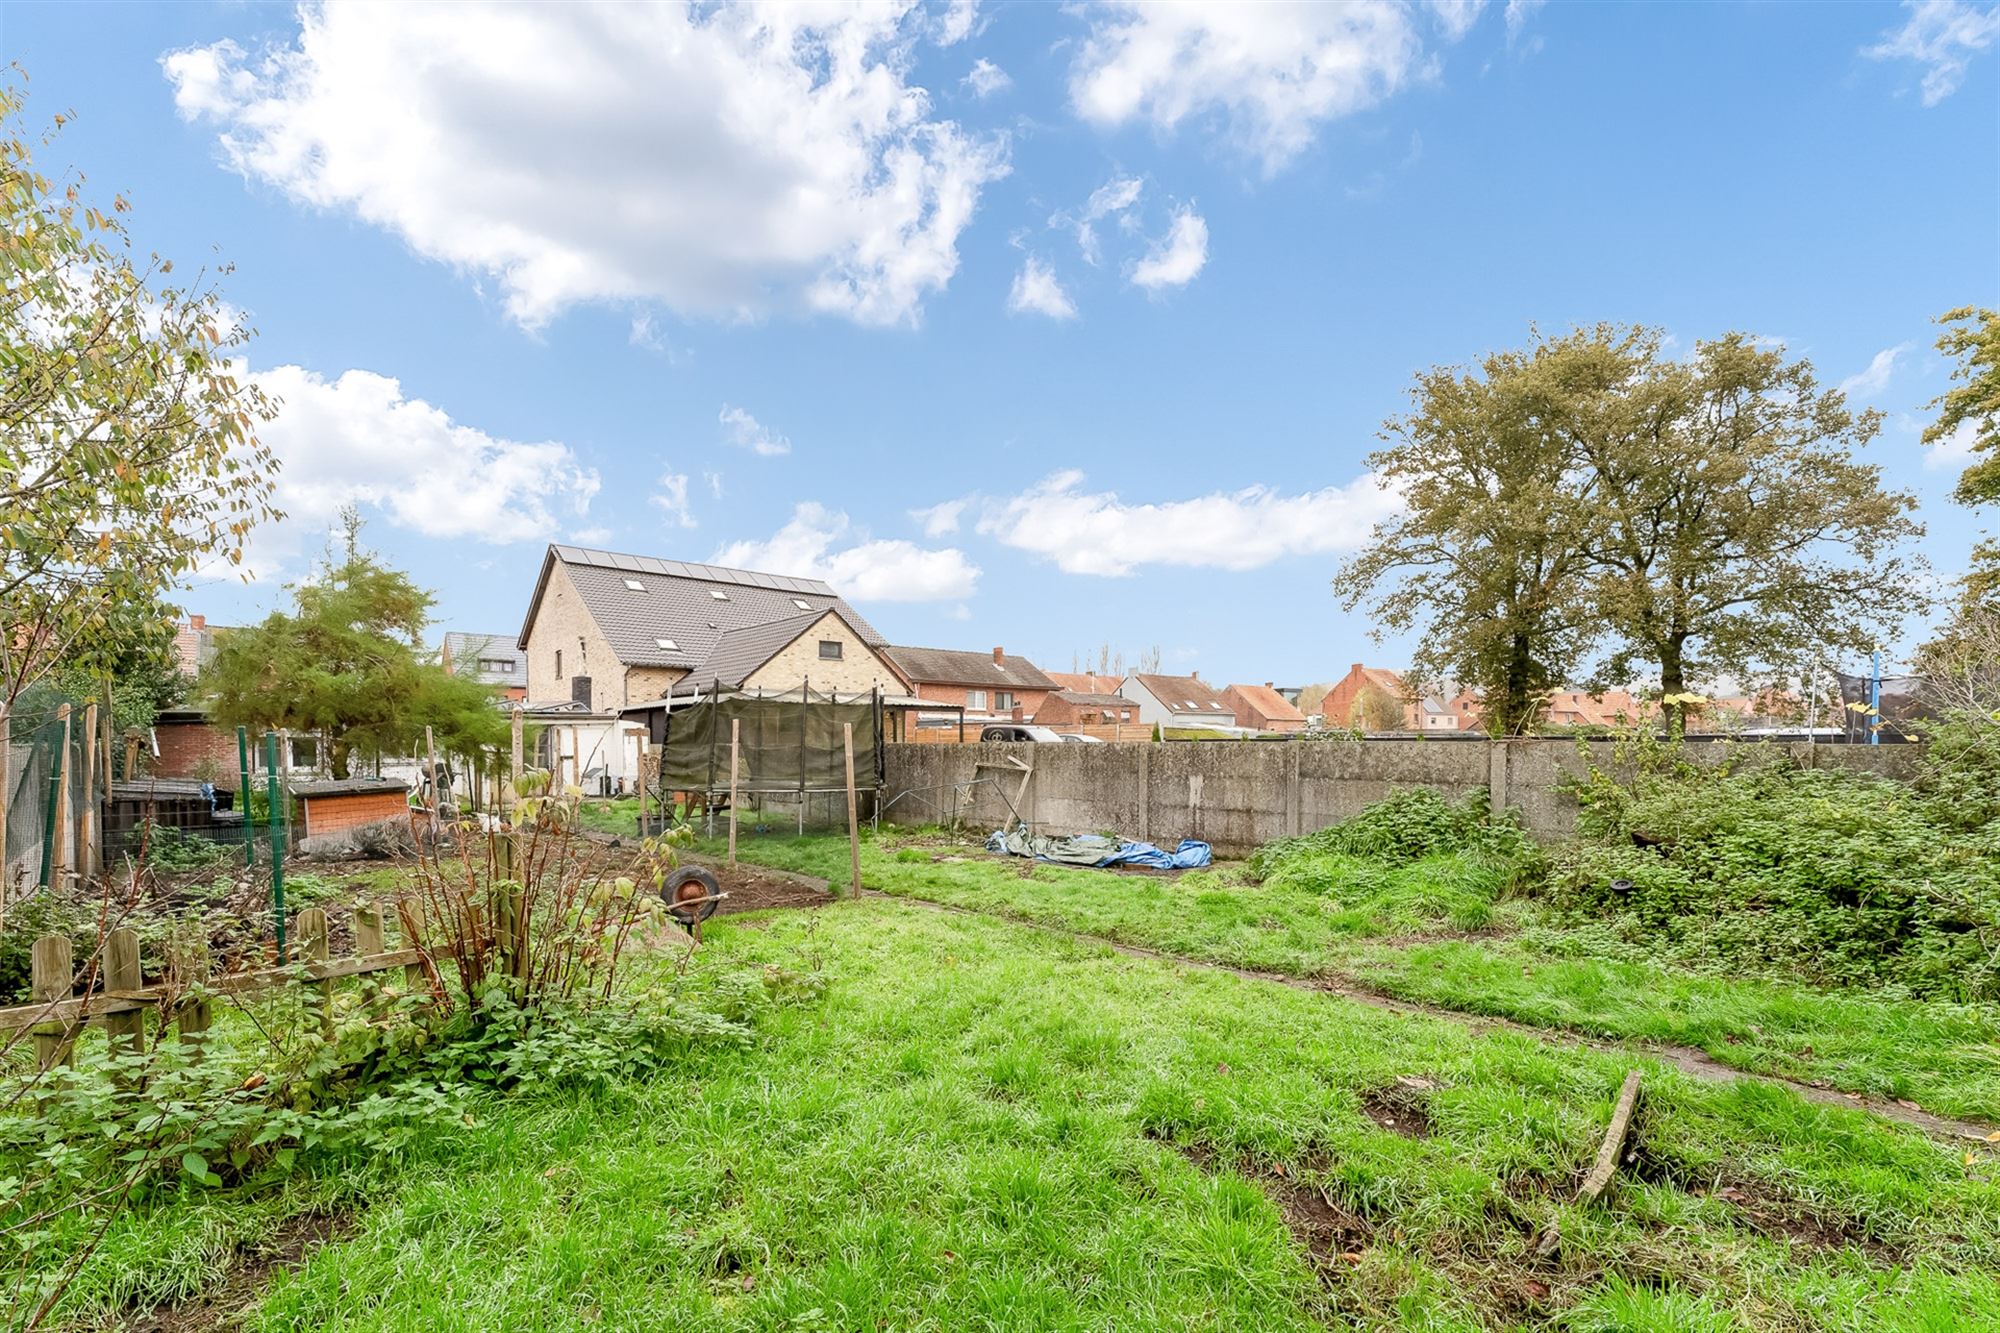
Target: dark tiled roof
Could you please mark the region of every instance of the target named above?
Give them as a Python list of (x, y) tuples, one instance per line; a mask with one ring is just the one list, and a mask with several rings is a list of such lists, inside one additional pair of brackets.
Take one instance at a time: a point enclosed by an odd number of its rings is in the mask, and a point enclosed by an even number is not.
[(914, 682), (972, 686), (976, 688), (998, 687), (1050, 691), (1057, 683), (1026, 659), (1007, 655), (997, 664), (991, 653), (955, 650), (892, 646), (885, 651), (903, 674)]
[(1130, 679), (1137, 682), (1150, 692), (1172, 714), (1209, 714), (1234, 716), (1233, 709), (1223, 700), (1221, 692), (1194, 676), (1181, 677), (1135, 673)]
[(737, 686), (827, 614), (815, 611), (728, 631), (719, 638), (713, 650), (689, 679), (690, 684), (705, 686), (713, 682), (726, 686)]
[[(456, 672), (471, 676), (483, 683), (525, 686), (527, 678), (525, 653), (503, 635), (465, 632), (448, 632), (444, 637), (444, 646)], [(491, 671), (479, 669), (480, 660), (503, 660), (512, 663), (512, 671)]]
[[(523, 643), (556, 562), (561, 561), (587, 608), (622, 665), (667, 666), (703, 671), (724, 636), (748, 628), (835, 609), (871, 648), (884, 645), (882, 636), (823, 582), (557, 545), (550, 546), (522, 634)], [(627, 586), (628, 580), (642, 585), (637, 591)], [(675, 646), (661, 648), (662, 638)]]

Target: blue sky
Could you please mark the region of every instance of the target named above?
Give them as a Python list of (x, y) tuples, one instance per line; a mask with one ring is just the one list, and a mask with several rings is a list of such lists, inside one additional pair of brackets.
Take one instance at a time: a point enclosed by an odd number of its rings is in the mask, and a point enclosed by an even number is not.
[(1218, 681), (1331, 679), (1356, 660), (1399, 664), (1407, 646), (1369, 643), (1367, 617), (1341, 611), (1326, 582), (1384, 506), (1361, 463), (1416, 372), (1597, 319), (1658, 324), (1684, 343), (1737, 328), (1779, 339), (1889, 417), (1873, 458), (1923, 498), (1931, 562), (1955, 572), (1980, 520), (1947, 502), (1954, 469), (1918, 445), (1925, 404), (1946, 382), (1930, 318), (1956, 304), (2000, 302), (2000, 16), (1992, 5), (1530, 5), (1071, 7), (989, 3), (862, 9), (347, 8), (206, 4), (0, 7), (0, 53), (28, 71), (31, 120), (76, 113), (42, 164), (131, 198), (134, 238), (181, 263), (233, 262), (225, 292), (257, 328), (249, 369), (286, 402), (270, 429), (292, 522), (257, 539), (258, 582), (194, 587), (186, 605), (228, 624), (278, 606), (342, 499), (363, 504), (369, 542), (438, 592), (440, 629), (515, 630), (548, 539), (831, 577), (896, 642), (1017, 651), (1054, 670), (1106, 643)]

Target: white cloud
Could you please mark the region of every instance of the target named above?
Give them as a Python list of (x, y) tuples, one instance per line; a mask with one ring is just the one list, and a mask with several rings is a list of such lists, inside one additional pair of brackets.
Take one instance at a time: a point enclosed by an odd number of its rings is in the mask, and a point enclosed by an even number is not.
[(1912, 60), (1927, 67), (1921, 82), (1921, 100), (1925, 106), (1934, 106), (1958, 90), (1974, 57), (2000, 41), (2000, 5), (1981, 6), (1960, 0), (1905, 0), (1906, 21), (1900, 29), (1884, 33), (1881, 41), (1863, 51), (1870, 58)]
[(649, 503), (659, 508), (681, 527), (690, 528), (697, 526), (689, 504), (689, 478), (687, 474), (674, 472), (670, 468), (660, 476), (654, 495), (649, 497)]
[(1504, 20), (1510, 37), (1517, 36), (1536, 12), (1544, 6), (1547, 0), (1507, 0), (1504, 16)]
[(983, 99), (1004, 91), (1012, 86), (1013, 80), (1005, 71), (989, 60), (980, 58), (961, 82), (978, 97)]
[(1011, 313), (1037, 313), (1058, 320), (1068, 320), (1076, 317), (1077, 311), (1072, 299), (1059, 282), (1050, 266), (1037, 256), (1029, 255), (1014, 280), (1008, 297), (1007, 308)]
[(719, 500), (724, 497), (724, 476), (719, 471), (705, 470), (701, 475), (711, 491), (712, 498)]
[(508, 314), (532, 329), (578, 303), (656, 301), (683, 313), (729, 317), (808, 307), (876, 326), (916, 323), (926, 297), (944, 288), (958, 267), (957, 243), (985, 184), (1006, 173), (1004, 140), (977, 137), (934, 115), (929, 94), (908, 81), (917, 19), (908, 6), (396, 4), (301, 5), (296, 39), (254, 56), (228, 41), (171, 52), (161, 62), (183, 116), (217, 122), (223, 156), (235, 170), (311, 206), (347, 212), (402, 237), (420, 255), (498, 279)]
[(1204, 219), (1184, 205), (1176, 211), (1167, 235), (1156, 242), (1148, 254), (1134, 265), (1129, 276), (1132, 283), (1153, 291), (1168, 287), (1184, 286), (1195, 278), (1207, 262), (1208, 230)]
[(331, 381), (294, 364), (250, 375), (265, 392), (282, 402), (276, 417), (257, 432), (280, 461), (275, 502), (288, 519), (259, 533), (253, 541), (255, 573), (265, 577), (299, 551), (302, 537), (326, 531), (344, 503), (375, 507), (395, 525), (437, 539), (465, 539), (497, 544), (553, 538), (565, 525), (563, 519), (583, 517), (600, 486), (597, 472), (582, 465), (568, 445), (552, 441), (528, 443), (499, 438), (453, 420), (446, 412), (419, 398), (406, 397), (397, 379), (354, 369)]
[(770, 431), (745, 410), (725, 404), (719, 415), (719, 421), (725, 428), (725, 435), (731, 444), (762, 456), (779, 456), (789, 454), (792, 446), (788, 438)]
[(1951, 434), (1937, 444), (1925, 448), (1924, 467), (1930, 470), (1963, 469), (1974, 459), (1976, 452), (1974, 445), (1978, 433), (1977, 422), (1967, 421), (1961, 423)]
[[(573, 543), (589, 546), (601, 546), (609, 542), (614, 535), (614, 530), (608, 526), (592, 525), (571, 530), (570, 538)], [(481, 561), (477, 566), (482, 569), (491, 567), (492, 561)]]
[(1866, 399), (1880, 393), (1888, 384), (1894, 372), (1899, 357), (1909, 349), (1910, 344), (1904, 343), (1883, 350), (1875, 354), (1864, 370), (1841, 381), (1838, 387), (1840, 392), (1850, 398)]
[(658, 327), (654, 315), (642, 312), (631, 320), (628, 337), (629, 344), (664, 356), (670, 363), (678, 363), (680, 355)]
[(990, 503), (976, 526), (979, 532), (1054, 561), (1066, 573), (1121, 576), (1147, 565), (1197, 566), (1239, 571), (1255, 569), (1286, 556), (1346, 551), (1362, 544), (1376, 522), (1399, 511), (1401, 501), (1368, 473), (1345, 486), (1287, 495), (1263, 486), (1157, 504), (1127, 504), (1110, 492), (1083, 492), (1083, 473), (1064, 470), (1019, 495)]
[(953, 45), (973, 34), (978, 18), (978, 0), (950, 0), (942, 13), (934, 20), (933, 35), (939, 45)]
[(1427, 0), (1427, 4), (1447, 40), (1452, 41), (1460, 40), (1475, 24), (1485, 6), (1486, 0)]
[(962, 599), (973, 594), (980, 571), (956, 548), (928, 549), (903, 540), (865, 540), (842, 546), (852, 526), (847, 515), (812, 502), (798, 504), (786, 525), (766, 541), (740, 541), (723, 546), (713, 557), (714, 563), (772, 573), (822, 579), (853, 601), (925, 601)]
[(934, 538), (952, 534), (958, 531), (962, 514), (970, 502), (966, 498), (946, 501), (926, 508), (909, 511), (911, 517), (919, 522), (926, 537)]
[(1099, 126), (1116, 127), (1140, 119), (1168, 131), (1188, 120), (1214, 116), (1226, 122), (1233, 138), (1272, 173), (1309, 145), (1320, 124), (1368, 108), (1393, 93), (1420, 71), (1422, 50), (1406, 8), (1389, 0), (1355, 0), (1340, 4), (1294, 0), (1257, 4), (1147, 4), (1121, 0), (1090, 9), (1094, 23), (1071, 70), (1070, 95), (1078, 115)]
[(1100, 261), (1100, 251), (1094, 224), (1105, 217), (1117, 216), (1123, 226), (1131, 217), (1130, 211), (1140, 198), (1145, 185), (1142, 177), (1115, 177), (1092, 192), (1084, 208), (1076, 216), (1064, 211), (1051, 216), (1048, 224), (1053, 228), (1073, 231), (1083, 258), (1095, 267)]

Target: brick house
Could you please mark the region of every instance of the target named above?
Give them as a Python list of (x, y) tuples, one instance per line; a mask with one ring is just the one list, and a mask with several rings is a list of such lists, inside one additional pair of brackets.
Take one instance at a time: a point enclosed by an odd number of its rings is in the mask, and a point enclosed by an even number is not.
[(1222, 692), (1195, 676), (1174, 676), (1135, 673), (1124, 678), (1117, 693), (1138, 705), (1140, 723), (1147, 725), (1222, 728), (1236, 727), (1235, 712), (1222, 699)]
[[(1008, 655), (998, 646), (989, 654), (971, 651), (891, 646), (885, 651), (918, 699), (964, 709), (964, 723), (970, 727), (994, 721), (1040, 721), (1039, 711), (1056, 688), (1055, 682), (1027, 659)], [(948, 716), (954, 724), (958, 718), (955, 712)]]
[(1123, 675), (1105, 675), (1093, 673), (1072, 673), (1050, 672), (1046, 673), (1059, 689), (1084, 694), (1116, 695), (1124, 679)]
[(689, 691), (711, 684), (781, 693), (808, 684), (815, 692), (864, 693), (876, 688), (899, 693), (908, 687), (887, 655), (884, 638), (824, 582), (556, 544), (546, 554), (516, 646), (525, 659), (526, 697), (530, 704), (572, 701), (595, 713), (614, 714), (630, 705), (665, 698), (684, 681)]
[(1099, 693), (1064, 689), (1052, 692), (1045, 698), (1033, 720), (1038, 724), (1061, 730), (1094, 728), (1099, 735), (1108, 727), (1115, 738), (1139, 738), (1141, 732), (1132, 730), (1129, 737), (1123, 735), (1126, 728), (1142, 728), (1134, 701), (1116, 693)]
[(469, 674), (482, 683), (499, 687), (507, 700), (520, 701), (527, 699), (527, 675), (525, 654), (504, 635), (448, 632), (443, 639), (440, 655), (440, 664), (450, 674)]
[(208, 625), (204, 615), (190, 615), (185, 621), (177, 623), (174, 644), (178, 670), (184, 675), (193, 677), (213, 659), (220, 637), (231, 632), (227, 627)]
[(1272, 681), (1261, 685), (1230, 684), (1222, 693), (1222, 701), (1233, 709), (1237, 726), (1266, 732), (1286, 732), (1303, 730), (1306, 725), (1305, 715), (1280, 693)]

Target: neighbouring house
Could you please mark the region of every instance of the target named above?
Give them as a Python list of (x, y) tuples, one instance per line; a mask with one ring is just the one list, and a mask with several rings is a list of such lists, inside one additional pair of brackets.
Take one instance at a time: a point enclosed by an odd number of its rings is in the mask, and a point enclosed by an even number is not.
[(190, 615), (185, 621), (177, 623), (174, 644), (178, 670), (184, 675), (193, 677), (213, 660), (220, 637), (231, 632), (227, 627), (208, 625), (204, 615)]
[(549, 546), (516, 645), (525, 657), (528, 706), (573, 702), (596, 714), (614, 715), (630, 705), (718, 685), (777, 693), (807, 685), (816, 692), (863, 693), (877, 689), (901, 694), (908, 686), (890, 660), (884, 638), (823, 581), (562, 545)]
[(1124, 675), (1107, 675), (1092, 673), (1073, 673), (1050, 672), (1046, 673), (1059, 689), (1084, 694), (1116, 695), (1124, 679)]
[[(240, 788), (241, 754), (235, 731), (214, 725), (204, 707), (173, 708), (159, 713), (142, 748), (146, 752), (140, 769), (144, 777), (192, 780), (209, 783), (220, 790), (235, 792)], [(285, 733), (278, 735), (279, 772), (315, 771), (320, 755), (316, 736)], [(248, 757), (253, 783), (265, 773), (265, 739), (259, 732), (248, 734)]]
[(521, 701), (527, 699), (527, 672), (525, 655), (515, 642), (502, 635), (461, 632), (449, 632), (444, 636), (439, 660), (447, 673), (469, 675), (482, 683), (500, 687), (506, 700)]
[(1651, 711), (1651, 705), (1643, 705), (1628, 692), (1621, 689), (1595, 694), (1578, 691), (1556, 691), (1549, 696), (1541, 717), (1542, 724), (1549, 726), (1617, 726), (1635, 722)]
[(1117, 693), (1138, 705), (1140, 723), (1148, 725), (1220, 728), (1232, 728), (1237, 725), (1235, 712), (1223, 699), (1221, 691), (1194, 676), (1174, 676), (1136, 673), (1125, 677)]
[(1137, 730), (1125, 735), (1125, 729), (1142, 727), (1139, 717), (1139, 707), (1133, 700), (1119, 694), (1062, 689), (1048, 695), (1033, 718), (1037, 724), (1060, 730), (1095, 729), (1092, 734), (1100, 734), (1108, 728), (1113, 739), (1141, 739)]
[(951, 710), (917, 714), (917, 727), (958, 726), (961, 708), (967, 729), (996, 721), (1041, 721), (1038, 714), (1046, 699), (1057, 689), (1054, 681), (1025, 658), (1007, 655), (1002, 647), (995, 647), (990, 654), (973, 651), (892, 646), (885, 651), (918, 700), (947, 706)]
[(1357, 663), (1325, 693), (1320, 708), (1321, 715), (1332, 725), (1372, 731), (1416, 730), (1421, 726), (1417, 702), (1400, 674), (1392, 670)]
[(1222, 692), (1222, 701), (1232, 708), (1237, 726), (1261, 731), (1286, 732), (1304, 730), (1306, 718), (1271, 681), (1260, 685), (1230, 684)]

